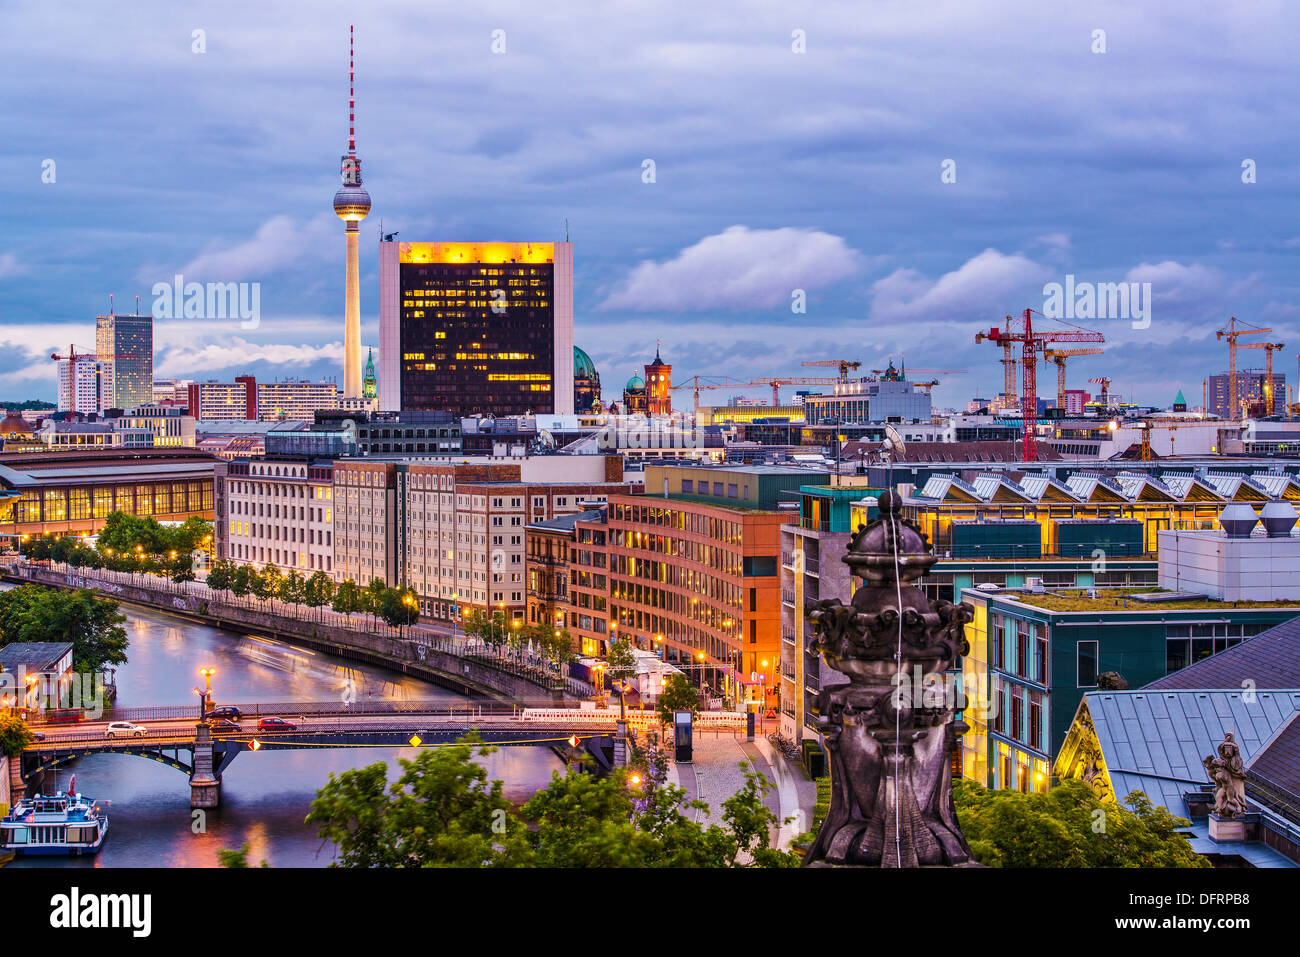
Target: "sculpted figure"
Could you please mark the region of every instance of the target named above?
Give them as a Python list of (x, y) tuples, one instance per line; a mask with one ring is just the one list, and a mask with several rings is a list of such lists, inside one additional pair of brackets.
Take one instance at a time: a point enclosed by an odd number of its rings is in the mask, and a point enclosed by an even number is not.
[(1224, 741), (1218, 746), (1217, 756), (1206, 756), (1202, 762), (1214, 787), (1215, 813), (1222, 817), (1228, 818), (1248, 812), (1245, 791), (1245, 768), (1232, 732), (1226, 732)]

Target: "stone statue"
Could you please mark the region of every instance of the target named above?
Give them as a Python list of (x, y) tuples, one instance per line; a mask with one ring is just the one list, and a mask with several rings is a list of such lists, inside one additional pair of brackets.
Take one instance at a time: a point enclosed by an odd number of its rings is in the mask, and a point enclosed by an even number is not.
[(864, 583), (846, 607), (837, 598), (809, 603), (805, 610), (814, 630), (808, 644), (823, 655), (828, 665), (846, 676), (849, 682), (821, 688), (815, 711), (829, 753), (832, 784), (830, 808), (803, 865), (851, 865), (877, 867), (909, 867), (971, 864), (971, 853), (957, 822), (952, 795), (952, 762), (958, 735), (968, 727), (954, 717), (955, 694), (934, 694), (934, 686), (969, 648), (962, 631), (974, 615), (971, 605), (929, 600), (913, 583), (937, 560), (922, 532), (901, 518), (899, 499), (888, 491), (879, 496), (877, 521), (858, 529), (843, 560)]
[(1248, 812), (1245, 793), (1245, 771), (1239, 749), (1231, 732), (1226, 732), (1224, 741), (1218, 746), (1217, 756), (1205, 756), (1203, 764), (1214, 787), (1214, 813), (1227, 819)]

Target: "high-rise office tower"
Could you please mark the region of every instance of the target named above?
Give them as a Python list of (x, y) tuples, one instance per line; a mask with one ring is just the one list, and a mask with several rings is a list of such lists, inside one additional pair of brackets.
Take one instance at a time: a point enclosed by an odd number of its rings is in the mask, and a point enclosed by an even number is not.
[(98, 316), (96, 320), (96, 344), (97, 360), (101, 368), (101, 409), (114, 408), (128, 409), (153, 403), (153, 318), (149, 315), (108, 315)]
[(461, 415), (571, 414), (573, 410), (573, 259), (571, 243), (479, 242), (384, 242), (380, 243), (380, 408), (384, 410), (449, 410)]
[(341, 158), (342, 187), (336, 192), (333, 202), (334, 213), (346, 223), (346, 264), (344, 354), (344, 398), (360, 398), (362, 394), (360, 344), (358, 243), (359, 223), (370, 213), (371, 201), (367, 191), (362, 188), (361, 161), (356, 154), (354, 122), (355, 112), (354, 82), (353, 33), (350, 25), (349, 87), (349, 124), (348, 153)]

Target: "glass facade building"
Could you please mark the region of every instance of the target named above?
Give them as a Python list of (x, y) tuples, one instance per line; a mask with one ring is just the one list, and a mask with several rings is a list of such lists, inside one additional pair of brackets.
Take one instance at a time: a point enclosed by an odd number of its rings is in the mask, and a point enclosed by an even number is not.
[(388, 410), (447, 410), (462, 416), (491, 413), (498, 416), (572, 412), (573, 383), (571, 246), (565, 243), (383, 243), (381, 249), (381, 408)]
[(108, 315), (96, 317), (96, 351), (102, 370), (102, 407), (128, 409), (153, 403), (153, 320), (151, 315)]

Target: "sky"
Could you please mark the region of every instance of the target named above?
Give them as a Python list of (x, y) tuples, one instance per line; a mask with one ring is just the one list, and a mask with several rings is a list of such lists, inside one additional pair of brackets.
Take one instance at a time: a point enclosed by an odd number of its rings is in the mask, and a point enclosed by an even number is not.
[[(1114, 317), (1073, 320), (1106, 335), (1105, 355), (1073, 360), (1070, 387), (1105, 374), (1122, 397), (1166, 407), (1179, 389), (1197, 406), (1203, 377), (1226, 369), (1226, 346), (1214, 337), (1231, 316), (1275, 332), (1260, 338), (1286, 343), (1276, 367), (1296, 384), (1300, 293), (1299, 5), (1285, 2), (833, 2), (511, 2), (131, 2), (0, 2), (6, 37), (0, 161), (7, 209), (0, 237), (0, 401), (56, 397), (53, 351), (93, 346), (95, 314), (153, 307), (155, 282), (257, 282), (260, 320), (160, 319), (155, 324), (155, 377), (341, 377), (345, 236), (330, 206), (347, 142), (347, 26), (356, 27), (357, 147), (373, 208), (360, 233), (362, 345), (378, 347), (377, 245), (380, 227), (404, 240), (563, 240), (566, 219), (575, 254), (575, 341), (593, 357), (609, 400), (661, 344), (675, 377), (828, 375), (801, 362), (832, 359), (948, 370), (934, 394), (940, 407), (1001, 390), (1000, 350), (974, 335), (1027, 308), (1045, 310), (1049, 283), (1150, 283), (1150, 324)], [(708, 392), (704, 401), (771, 394), (762, 388)], [(1055, 369), (1039, 365), (1039, 395), (1054, 395)], [(1263, 366), (1253, 351), (1238, 366)]]

